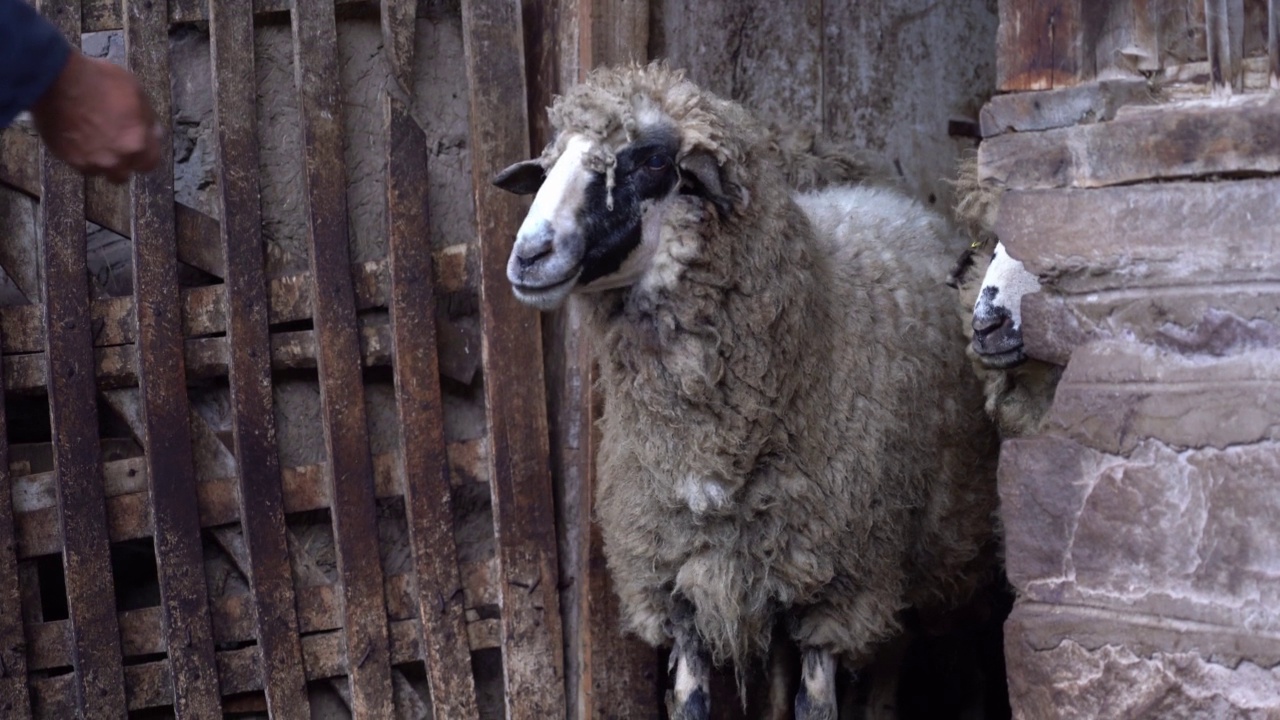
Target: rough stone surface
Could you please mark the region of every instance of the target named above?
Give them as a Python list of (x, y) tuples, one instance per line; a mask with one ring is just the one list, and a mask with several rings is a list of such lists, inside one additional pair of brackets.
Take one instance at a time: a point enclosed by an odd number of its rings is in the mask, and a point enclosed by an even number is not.
[(1147, 180), (1213, 176), (1234, 173), (1274, 173), (1280, 170), (1280, 151), (1273, 139), (1280, 135), (1280, 101), (1265, 94), (1244, 96), (1230, 104), (1199, 104), (1172, 108), (1167, 106), (1126, 108), (1110, 122), (1076, 125), (1042, 132), (1005, 134), (985, 140), (978, 153), (981, 179), (999, 186), (1020, 188), (1099, 187)]
[[(1063, 375), (1047, 423), (1048, 427), (1089, 447), (1112, 454), (1128, 455), (1142, 442), (1151, 438), (1175, 448), (1224, 448), (1280, 440), (1280, 351), (1272, 347), (1248, 347), (1231, 355), (1179, 353), (1170, 349), (1122, 341), (1096, 342), (1077, 350)], [(1197, 338), (1210, 343), (1220, 342), (1222, 338)]]
[(1045, 602), (1111, 607), (1258, 631), (1280, 632), (1280, 532), (1272, 520), (1280, 510), (1280, 443), (1270, 442), (1249, 446), (1178, 451), (1151, 440), (1138, 444), (1127, 458), (1106, 454), (1067, 439), (1049, 436), (1006, 442), (1001, 458), (1000, 484), (1009, 578), (1023, 598)]
[(1233, 285), (1199, 285), (1144, 289), (1138, 292), (1122, 289), (1073, 294), (1065, 294), (1049, 290), (1024, 297), (1022, 306), (1024, 342), (1031, 356), (1064, 365), (1075, 350), (1091, 340), (1110, 339), (1136, 340), (1175, 350), (1206, 352), (1195, 348), (1202, 334), (1203, 343), (1228, 345), (1238, 342), (1273, 344), (1280, 326), (1280, 283), (1258, 282)]
[(1075, 87), (1053, 90), (1006, 94), (993, 97), (980, 111), (981, 134), (986, 138), (1009, 132), (1029, 132), (1111, 120), (1122, 106), (1130, 104), (1143, 104), (1153, 102), (1152, 91), (1144, 79), (1127, 79), (1091, 83)]
[(1280, 180), (1274, 178), (1228, 182), (1179, 182), (1084, 190), (1010, 191), (1003, 196), (997, 222), (997, 233), (1010, 253), (1059, 292), (1083, 293), (1188, 284), (1270, 282), (1280, 275)]
[[(1151, 648), (1125, 642), (1123, 630), (1107, 644), (1084, 643), (1058, 632), (1044, 636), (1041, 618), (1019, 606), (1006, 627), (1006, 656), (1010, 666), (1019, 669), (1010, 675), (1010, 692), (1015, 710), (1014, 717), (1035, 720), (1043, 718), (1087, 718), (1091, 720), (1142, 718), (1227, 718), (1268, 719), (1280, 717), (1280, 667), (1245, 659), (1225, 660), (1195, 646), (1201, 638), (1213, 646), (1216, 636), (1212, 633), (1180, 632), (1182, 649)], [(1068, 618), (1055, 618), (1062, 629), (1098, 624), (1098, 618), (1083, 613), (1071, 618), (1067, 610)], [(1153, 635), (1145, 628), (1129, 628), (1147, 636)], [(1103, 622), (1112, 631), (1115, 624)]]

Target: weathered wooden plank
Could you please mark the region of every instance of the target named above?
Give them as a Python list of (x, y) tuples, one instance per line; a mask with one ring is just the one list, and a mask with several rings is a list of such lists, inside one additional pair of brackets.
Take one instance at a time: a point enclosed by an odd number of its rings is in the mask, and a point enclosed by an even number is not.
[[(231, 371), (232, 352), (242, 350), (228, 337), (187, 339), (184, 350), (186, 376), (190, 382), (226, 377)], [(136, 346), (131, 344), (94, 348), (94, 370), (101, 390), (138, 386)], [(270, 367), (275, 370), (296, 369), (312, 369), (317, 367), (317, 344), (314, 330), (274, 333), (270, 337)], [(44, 352), (9, 356), (3, 371), (5, 388), (14, 393), (40, 392), (49, 384)], [(364, 367), (390, 366), (391, 362), (391, 334), (388, 325), (361, 325), (359, 338)]]
[(490, 436), (491, 487), (501, 574), (504, 685), (507, 716), (511, 719), (564, 717), (566, 709), (563, 681), (563, 651), (557, 591), (557, 555), (553, 504), (548, 462), (549, 455), (538, 314), (515, 301), (505, 277), (506, 254), (523, 214), (524, 203), (489, 184), (491, 175), (506, 164), (530, 156), (528, 125), (524, 104), (513, 104), (510, 98), (526, 98), (521, 23), (518, 5), (464, 0), (462, 7), (464, 51), (469, 90), (473, 187), (479, 236), (481, 311), (487, 418)]
[(583, 69), (625, 61), (631, 55), (643, 60), (645, 45), (633, 49), (625, 46), (645, 36), (654, 58), (669, 58), (676, 66), (688, 69), (689, 75), (700, 87), (741, 102), (765, 121), (784, 122), (799, 127), (816, 128), (822, 126), (824, 110), (823, 76), (828, 73), (847, 70), (839, 64), (853, 59), (841, 54), (856, 38), (824, 36), (823, 28), (842, 26), (823, 17), (823, 13), (854, 12), (839, 4), (811, 0), (782, 4), (764, 0), (700, 3), (655, 2), (652, 27), (646, 29), (640, 8), (633, 8), (629, 2), (584, 2), (581, 43), (591, 54), (583, 59)]
[(1214, 96), (1227, 96), (1243, 91), (1243, 75), (1242, 70), (1244, 23), (1244, 0), (1205, 0), (1206, 38), (1211, 80)]
[[(148, 472), (158, 582), (162, 600), (165, 646), (171, 670), (171, 697), (176, 718), (210, 719), (221, 717), (212, 634), (204, 575), (202, 545), (196, 494), (177, 277), (172, 144), (162, 143), (158, 169), (131, 179), (133, 264), (138, 336), (137, 350), (143, 436)], [(125, 0), (126, 60), (161, 118), (171, 117), (167, 7), (149, 0)]]
[[(229, 386), (232, 402), (235, 452), (239, 474), (239, 512), (248, 553), (249, 576), (255, 609), (258, 650), (253, 653), (272, 716), (299, 720), (310, 717), (285, 523), (271, 384), (270, 336), (259, 201), (253, 26), (249, 0), (209, 0), (215, 119), (222, 226), (220, 240), (230, 264), (226, 276), (226, 294)], [(228, 675), (220, 673), (225, 694)]]
[[(657, 717), (662, 706), (657, 654), (636, 639), (623, 637), (618, 609), (603, 558), (601, 534), (592, 519), (594, 476), (594, 425), (600, 410), (594, 405), (594, 363), (591, 349), (584, 339), (576, 306), (543, 317), (542, 332), (546, 368), (551, 468), (556, 496), (559, 564), (562, 580), (560, 598), (564, 629), (567, 718), (578, 720), (600, 717), (637, 718)], [(649, 45), (649, 3), (608, 0), (581, 0), (561, 7), (561, 13), (575, 12), (575, 23), (562, 20), (550, 30), (560, 36), (557, 58), (542, 62), (538, 73), (529, 72), (531, 97), (547, 99), (576, 83), (589, 68), (646, 59)], [(698, 30), (678, 27), (677, 18), (666, 16), (657, 30), (666, 44), (682, 45)], [(549, 141), (543, 109), (550, 103), (532, 101), (535, 148)], [(539, 67), (538, 45), (529, 46), (530, 36), (546, 29), (525, 27), (526, 57), (530, 67)], [(794, 13), (778, 13), (777, 21), (794, 23)], [(811, 47), (807, 43), (787, 50), (801, 54)], [(794, 32), (801, 35), (809, 25), (796, 22)], [(668, 7), (665, 12), (680, 14), (689, 8)]]
[[(72, 625), (75, 709), (78, 716), (90, 719), (124, 717), (126, 711), (119, 634), (113, 603), (105, 599), (114, 598), (113, 577), (103, 570), (109, 566), (107, 527), (99, 452), (96, 398), (86, 265), (86, 241), (84, 219), (84, 181), (80, 174), (41, 151), (41, 180), (45, 202), (41, 203), (42, 249), (45, 283), (45, 323), (50, 344), (46, 356), (55, 470), (58, 476), (58, 519), (65, 542), (63, 561), (69, 616)], [(80, 0), (46, 0), (39, 8), (67, 37), (80, 37)]]
[(983, 137), (988, 138), (1008, 132), (1031, 132), (1108, 121), (1114, 118), (1122, 106), (1154, 103), (1154, 94), (1145, 79), (1092, 82), (1074, 87), (1053, 90), (1013, 93), (995, 96), (981, 109), (979, 119)]
[(1280, 90), (1280, 0), (1267, 0), (1268, 25), (1267, 36), (1267, 44), (1268, 50), (1270, 85), (1273, 90)]
[(1093, 48), (1097, 77), (1108, 78), (1131, 76), (1160, 69), (1160, 44), (1161, 14), (1175, 12), (1176, 8), (1161, 0), (1119, 0), (1090, 10), (1102, 16), (1093, 21), (1102, 23), (1093, 40)]
[[(225, 260), (215, 240), (218, 230), (216, 220), (179, 202), (175, 208), (178, 238), (177, 252), (180, 260), (218, 277), (222, 277), (225, 271)], [(38, 174), (39, 160), (39, 143), (36, 137), (21, 132), (7, 132), (0, 135), (0, 181), (38, 200), (41, 196)], [(88, 220), (128, 238), (131, 232), (130, 199), (127, 188), (109, 183), (100, 177), (87, 181), (85, 191), (85, 213)]]
[(1280, 148), (1274, 140), (1280, 136), (1280, 99), (1263, 95), (1227, 106), (1213, 105), (1136, 109), (1106, 123), (1069, 127), (1038, 133), (1011, 133), (987, 139), (979, 148), (979, 175), (985, 182), (1016, 189), (1109, 186), (1145, 180), (1212, 176), (1227, 173), (1280, 173)]
[(407, 97), (411, 95), (412, 90), (418, 4), (417, 0), (380, 0), (380, 11), (384, 53), (388, 59), (393, 77)]
[(310, 258), (316, 304), (313, 314), (319, 346), (317, 355), (322, 411), (332, 487), (335, 547), (343, 591), (344, 624), (347, 653), (358, 660), (349, 667), (352, 712), (356, 718), (390, 718), (394, 711), (375, 507), (373, 481), (353, 290), (350, 271), (348, 225), (339, 78), (336, 21), (332, 3), (327, 0), (297, 0), (292, 13), (295, 78), (301, 111)]
[(13, 499), (8, 433), (8, 419), (4, 407), (4, 392), (0, 388), (0, 670), (0, 715), (15, 720), (25, 720), (31, 717), (24, 635), (16, 546)]
[[(83, 24), (84, 32), (95, 32), (121, 29), (123, 25), (121, 10), (121, 0), (86, 0), (83, 7)], [(179, 0), (169, 4), (169, 22), (175, 24), (204, 22), (209, 20), (211, 14), (206, 4), (189, 0)], [(286, 0), (252, 0), (251, 9), (245, 10), (255, 16), (284, 13), (290, 11), (290, 3)], [(333, 0), (336, 5), (341, 5), (362, 2), (362, 0)]]
[(422, 239), (428, 237), (427, 200), (427, 155), (424, 134), (401, 103), (387, 95), (385, 102), (388, 149), (386, 190), (391, 279), (391, 319), (394, 343), (394, 378), (400, 427), (406, 514), (418, 582), (417, 605), (422, 624), (426, 663), (435, 715), (463, 720), (478, 717), (475, 686), (465, 635), (465, 621), (454, 537), (449, 472), (443, 428), (443, 409), (436, 352), (434, 289), (420, 278), (432, 277), (431, 254)]
[(1092, 79), (1095, 75), (1095, 59), (1091, 48), (1086, 46), (1084, 0), (1050, 0), (1030, 2), (1023, 0), (1000, 0), (999, 5), (999, 29), (997, 39), (997, 89), (1003, 91), (1044, 90), (1072, 86)]
[[(180, 289), (183, 334), (189, 338), (226, 333), (227, 327), (226, 284)], [(43, 306), (37, 304), (0, 307), (0, 346), (5, 354), (44, 352), (45, 336), (42, 322)], [(136, 343), (137, 331), (133, 297), (104, 298), (91, 303), (95, 348)], [(310, 318), (312, 305), (309, 273), (269, 280), (268, 322), (272, 324), (293, 322)], [(385, 259), (360, 263), (354, 269), (357, 308), (364, 311), (388, 305), (389, 283)], [(436, 286), (440, 292), (453, 292), (463, 289), (466, 275), (466, 246), (454, 246), (433, 253)]]
[[(33, 672), (65, 667), (70, 661), (72, 643), (69, 621), (26, 623), (25, 632), (29, 641), (21, 657)], [(118, 613), (125, 658), (165, 653), (166, 643), (161, 627), (163, 611), (158, 606)], [(310, 586), (298, 597), (300, 626), (303, 634), (342, 631), (340, 588), (333, 584)], [(243, 595), (226, 595), (213, 601), (214, 636), (218, 645), (233, 645), (252, 640), (255, 635), (252, 599)], [(385, 590), (388, 600), (388, 616), (392, 623), (417, 619), (418, 596), (416, 579), (410, 573), (387, 577)], [(497, 633), (490, 631), (494, 621), (476, 619), (461, 627), (460, 640), (465, 651), (497, 647)], [(419, 647), (416, 659), (426, 659)], [(224, 688), (224, 695), (234, 690)]]
[[(167, 659), (128, 666), (123, 676), (129, 699), (128, 710), (135, 711), (164, 706), (169, 696), (170, 669)], [(302, 642), (307, 668), (307, 680), (319, 680), (347, 675), (349, 663), (339, 630), (307, 636)], [(219, 651), (217, 655), (217, 670), (226, 696), (263, 690), (255, 648), (248, 648)], [(32, 693), (41, 712), (39, 717), (59, 720), (74, 717), (74, 690), (68, 674), (34, 679), (32, 683)], [(397, 665), (418, 661), (416, 642), (420, 630), (416, 618), (392, 622), (389, 629), (391, 661)]]

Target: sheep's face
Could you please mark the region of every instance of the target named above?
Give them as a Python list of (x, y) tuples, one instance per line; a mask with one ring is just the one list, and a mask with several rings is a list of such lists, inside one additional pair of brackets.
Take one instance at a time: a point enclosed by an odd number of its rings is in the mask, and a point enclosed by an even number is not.
[(564, 150), (554, 159), (531, 160), (508, 167), (493, 180), (498, 187), (520, 194), (537, 193), (520, 228), (506, 269), (516, 296), (526, 304), (548, 311), (561, 305), (570, 293), (602, 290), (632, 285), (647, 272), (659, 245), (662, 219), (680, 192), (697, 192), (708, 184), (698, 178), (719, 171), (694, 158), (679, 159), (680, 141), (674, 130), (658, 124), (640, 132), (634, 139), (614, 148), (582, 135), (572, 135), (559, 144)]
[(1026, 361), (1021, 330), (1021, 304), (1023, 296), (1039, 291), (1041, 286), (1036, 276), (1025, 269), (1021, 262), (1009, 256), (1002, 244), (997, 242), (994, 255), (983, 279), (973, 313), (972, 325), (974, 332), (971, 345), (985, 366), (997, 369), (1011, 368)]

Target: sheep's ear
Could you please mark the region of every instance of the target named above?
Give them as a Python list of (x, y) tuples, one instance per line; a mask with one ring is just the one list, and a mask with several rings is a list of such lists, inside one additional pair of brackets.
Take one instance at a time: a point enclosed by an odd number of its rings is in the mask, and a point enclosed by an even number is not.
[(726, 193), (723, 186), (722, 170), (711, 154), (704, 152), (693, 152), (680, 160), (681, 191), (704, 198), (713, 203), (721, 215), (727, 214), (732, 207), (732, 200)]
[(495, 175), (492, 182), (495, 186), (518, 195), (534, 194), (538, 191), (545, 179), (546, 173), (541, 164), (536, 160), (526, 160), (512, 165)]

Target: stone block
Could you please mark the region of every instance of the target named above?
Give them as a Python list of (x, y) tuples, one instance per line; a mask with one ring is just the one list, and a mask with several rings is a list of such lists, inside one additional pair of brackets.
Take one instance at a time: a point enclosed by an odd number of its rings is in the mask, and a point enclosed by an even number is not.
[(1261, 93), (1230, 104), (1205, 104), (1125, 108), (1109, 122), (1075, 125), (1031, 133), (1008, 133), (986, 139), (979, 148), (979, 174), (982, 181), (1011, 189), (1092, 188), (1150, 180), (1207, 177), (1238, 173), (1280, 173), (1280, 146), (1274, 139), (1280, 136), (1280, 100)]
[(1009, 687), (1014, 717), (1037, 720), (1044, 718), (1095, 720), (1145, 718), (1269, 718), (1280, 718), (1280, 644), (1275, 637), (1244, 636), (1230, 628), (1191, 625), (1149, 616), (1125, 616), (1082, 608), (1059, 608), (1020, 603), (1006, 624), (1006, 662), (1011, 669)]
[(1280, 513), (1280, 442), (1226, 448), (1178, 451), (1150, 440), (1137, 445), (1127, 457), (1098, 452), (1070, 439), (1050, 435), (1005, 442), (999, 472), (1008, 577), (1023, 598), (1046, 603), (1071, 603), (1146, 613), (1262, 632), (1280, 633), (1280, 527), (1273, 521)]
[(1095, 82), (1065, 89), (1015, 93), (994, 96), (980, 111), (980, 124), (983, 137), (988, 138), (1008, 132), (1031, 132), (1111, 120), (1122, 106), (1133, 104), (1146, 104), (1153, 101), (1153, 95), (1145, 79), (1125, 79)]
[(1088, 342), (1100, 340), (1129, 339), (1190, 353), (1226, 354), (1234, 347), (1280, 344), (1280, 285), (1272, 283), (1252, 283), (1232, 286), (1202, 285), (1152, 288), (1139, 291), (1117, 290), (1072, 294), (1059, 293), (1052, 288), (1024, 297), (1022, 307), (1024, 339), (1028, 355), (1064, 366), (1075, 349)]
[(1175, 449), (1218, 448), (1280, 440), (1280, 350), (1274, 346), (1249, 349), (1229, 355), (1185, 355), (1168, 348), (1122, 341), (1095, 342), (1077, 349), (1059, 384), (1046, 427), (1087, 447), (1111, 454), (1128, 455), (1146, 440), (1156, 440)]
[(1014, 191), (1003, 196), (995, 230), (1011, 254), (1060, 293), (1078, 293), (1216, 283), (1273, 283), (1280, 274), (1280, 179), (1259, 179), (1228, 182), (1182, 182), (1084, 190)]

